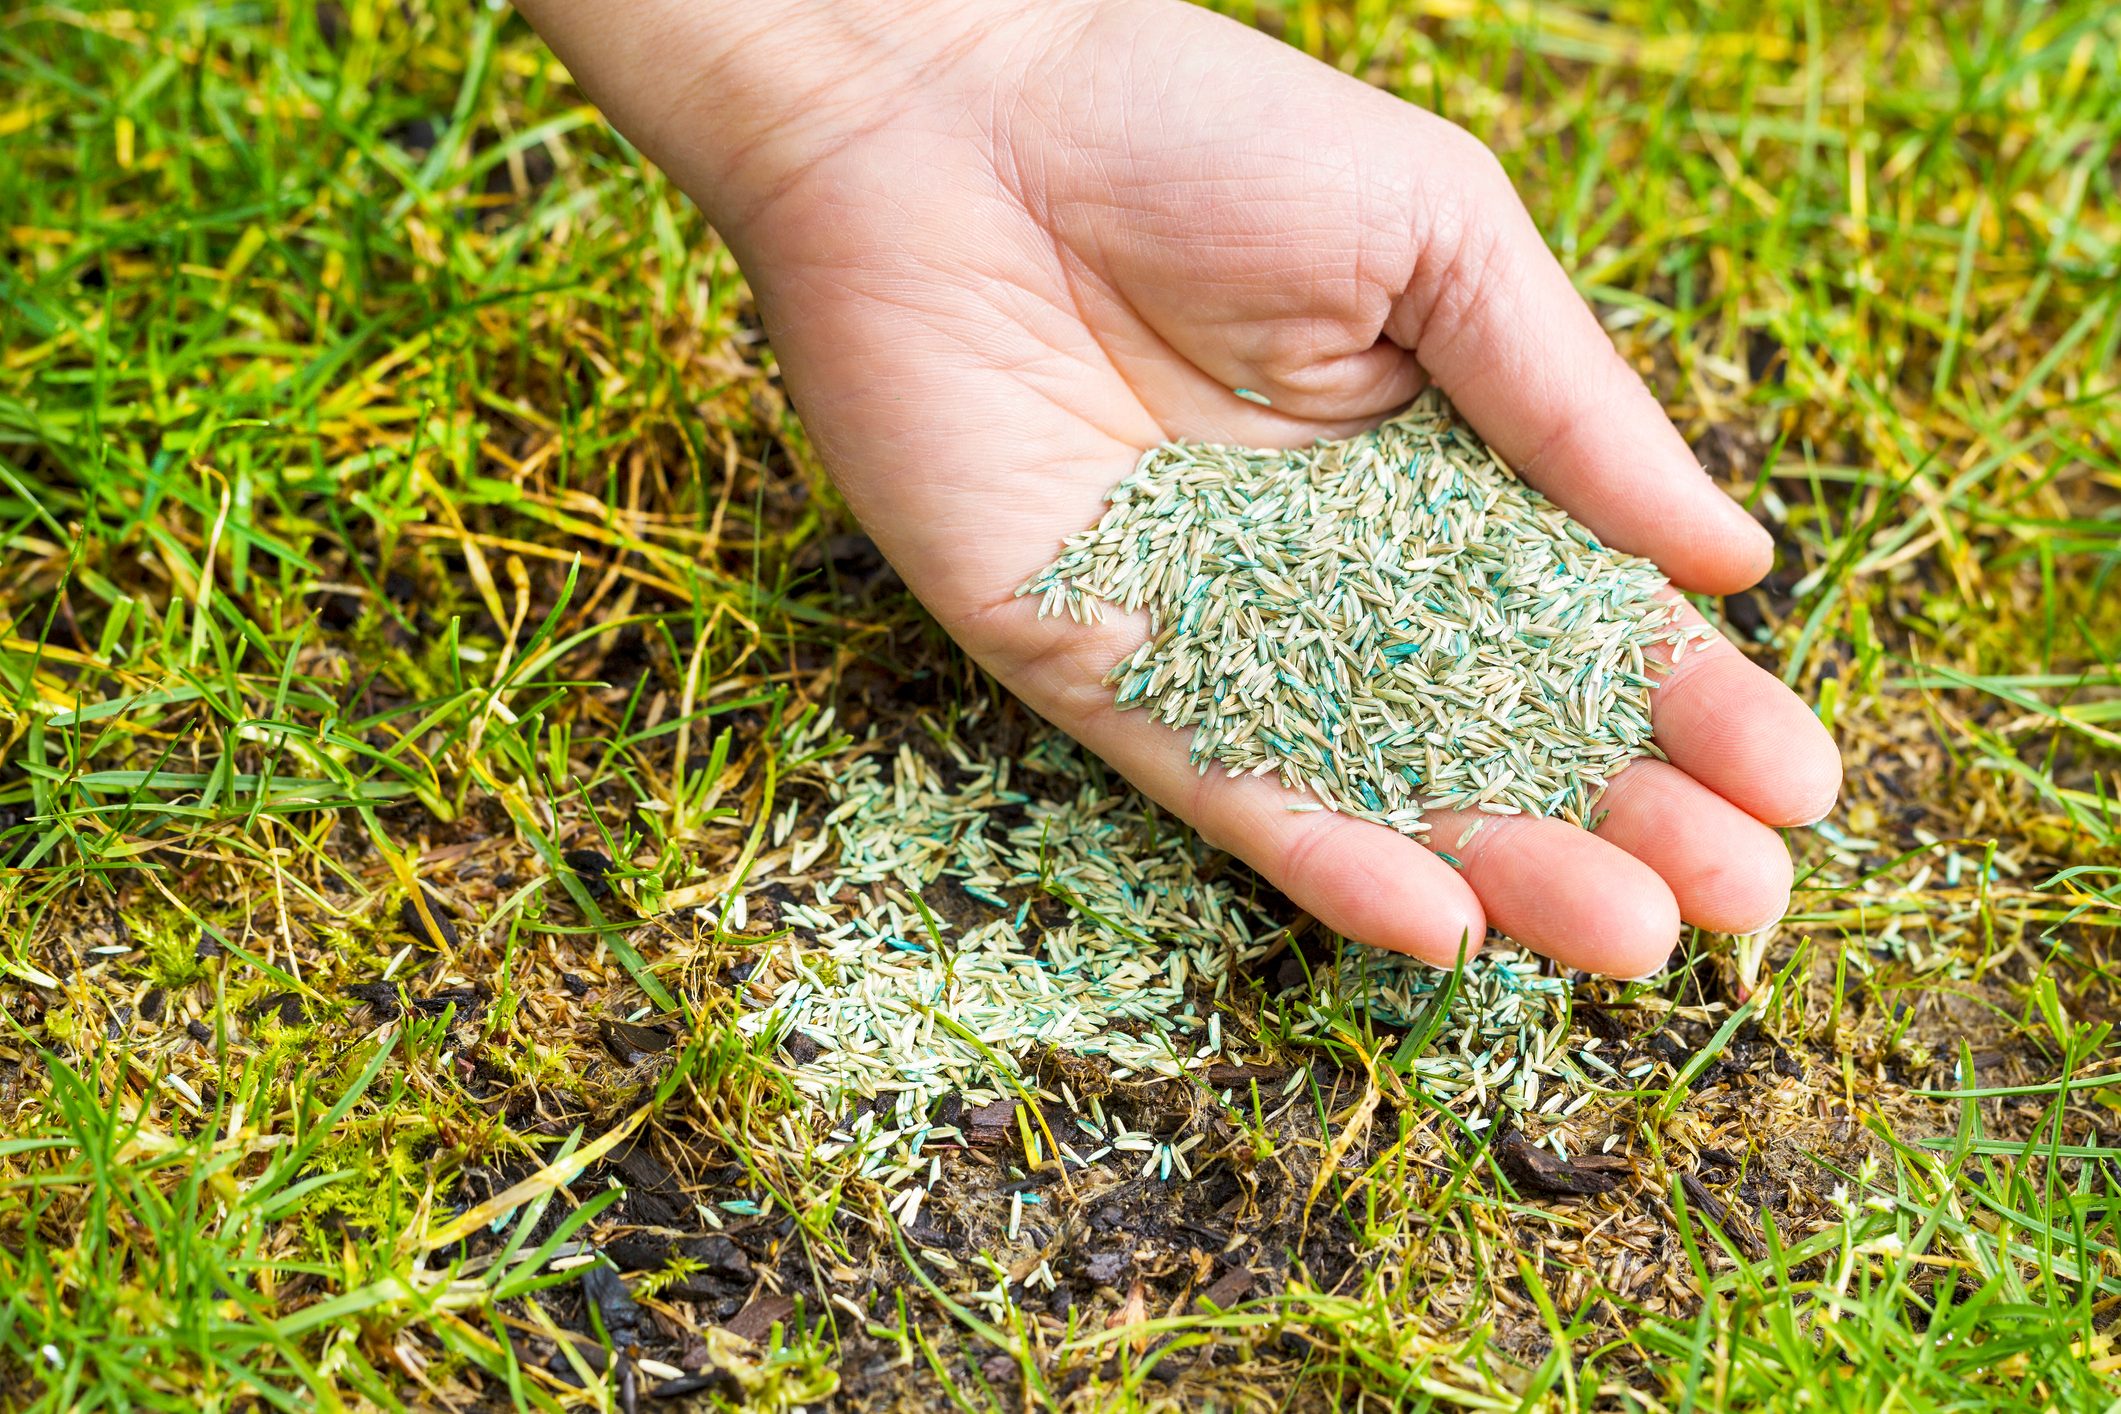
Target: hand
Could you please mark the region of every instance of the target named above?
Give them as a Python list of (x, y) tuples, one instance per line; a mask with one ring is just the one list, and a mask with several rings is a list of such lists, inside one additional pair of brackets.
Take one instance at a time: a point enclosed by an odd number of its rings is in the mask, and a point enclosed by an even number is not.
[(1103, 675), (1142, 639), (1140, 620), (1042, 621), (1012, 592), (1102, 511), (1102, 498), (1148, 446), (1176, 437), (1290, 446), (1372, 425), (1432, 380), (1520, 473), (1616, 547), (1654, 558), (1681, 588), (1729, 593), (1755, 581), (1771, 562), (1770, 538), (1714, 486), (1558, 268), (1493, 156), (1463, 131), (1232, 22), (1172, 0), (1008, 8), (986, 4), (862, 7), (784, 0), (763, 10), (648, 0), (590, 6), (535, 0), (525, 8), (622, 128), (700, 200), (746, 270), (797, 410), (861, 522), (922, 601), (965, 648), (1029, 704), (1345, 936), (1446, 963), (1491, 926), (1569, 965), (1632, 977), (1664, 964), (1684, 920), (1726, 932), (1754, 931), (1781, 917), (1792, 879), (1787, 852), (1769, 826), (1814, 821), (1833, 805), (1841, 773), (1835, 747), (1802, 702), (1718, 637), (1689, 651), (1653, 694), (1656, 738), (1671, 761), (1639, 760), (1612, 782), (1595, 833), (1555, 820), (1489, 817), (1471, 841), (1446, 813), (1427, 838), (1459, 858), (1455, 870), (1414, 839), (1344, 816), (1286, 811), (1290, 795), (1271, 781), (1198, 774), (1181, 734), (1115, 708)]

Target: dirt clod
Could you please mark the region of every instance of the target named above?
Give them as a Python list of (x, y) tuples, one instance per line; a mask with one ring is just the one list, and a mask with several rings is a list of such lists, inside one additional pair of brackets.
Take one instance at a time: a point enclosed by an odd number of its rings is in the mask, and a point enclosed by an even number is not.
[(418, 902), (409, 897), (401, 903), (398, 914), (401, 929), (423, 947), (432, 950), (455, 950), (461, 945), (461, 936), (454, 920), (453, 911), (433, 892), (423, 889), (420, 895), (426, 906), (424, 914)]

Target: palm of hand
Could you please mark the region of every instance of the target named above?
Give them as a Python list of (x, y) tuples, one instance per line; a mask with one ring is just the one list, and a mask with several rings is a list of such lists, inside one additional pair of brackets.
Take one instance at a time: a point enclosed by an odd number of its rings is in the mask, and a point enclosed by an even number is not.
[[(1790, 887), (1788, 856), (1769, 828), (1823, 814), (1839, 782), (1833, 748), (1800, 702), (1720, 640), (1688, 656), (1657, 694), (1657, 737), (1673, 763), (1642, 761), (1614, 781), (1597, 835), (1552, 820), (1491, 820), (1445, 864), (1414, 840), (1341, 816), (1289, 813), (1279, 786), (1196, 772), (1177, 733), (1114, 708), (1102, 674), (1141, 640), (1140, 622), (1041, 622), (1013, 591), (1086, 524), (1144, 448), (1177, 436), (1284, 446), (1355, 430), (1435, 380), (1512, 464), (1612, 543), (1653, 557), (1685, 587), (1735, 589), (1764, 568), (1764, 537), (1714, 489), (1553, 264), (1493, 161), (1455, 129), (1247, 31), (1181, 6), (1100, 15), (1029, 50), (1000, 30), (950, 60), (908, 108), (855, 129), (761, 203), (736, 240), (799, 411), (861, 521), (941, 623), (1012, 690), (1342, 933), (1445, 962), (1490, 925), (1573, 964), (1629, 975), (1661, 964), (1686, 920), (1738, 932), (1778, 918)], [(1462, 832), (1442, 817), (1430, 838), (1449, 850)], [(1270, 398), (1266, 408), (1234, 396), (1240, 386)]]

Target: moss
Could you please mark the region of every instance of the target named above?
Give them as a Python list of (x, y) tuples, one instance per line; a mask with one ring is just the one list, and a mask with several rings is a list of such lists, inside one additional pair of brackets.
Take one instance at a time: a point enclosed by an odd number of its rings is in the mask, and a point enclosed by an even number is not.
[(56, 1044), (69, 1047), (79, 1044), (87, 1030), (76, 1007), (70, 1004), (63, 1004), (52, 1008), (45, 1013), (43, 1024), (47, 1037)]
[(294, 1024), (283, 1022), (279, 1009), (271, 1009), (260, 1015), (251, 1025), (251, 1035), (262, 1047), (262, 1060), (277, 1072), (300, 1074), (313, 1062), (315, 1047), (319, 1041), (321, 1028), (307, 1020)]
[(134, 937), (144, 943), (146, 973), (153, 984), (168, 990), (180, 990), (206, 978), (210, 974), (207, 965), (198, 955), (199, 932), (196, 925), (178, 916), (147, 921), (128, 920)]

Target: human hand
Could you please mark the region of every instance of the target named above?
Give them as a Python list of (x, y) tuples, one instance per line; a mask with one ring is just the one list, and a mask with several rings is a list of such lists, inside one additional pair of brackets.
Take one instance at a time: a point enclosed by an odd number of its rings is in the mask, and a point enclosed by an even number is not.
[(1340, 933), (1445, 964), (1490, 926), (1569, 965), (1631, 977), (1663, 964), (1682, 920), (1730, 933), (1765, 927), (1787, 906), (1791, 864), (1772, 827), (1816, 820), (1834, 803), (1841, 771), (1830, 737), (1797, 697), (1718, 637), (1692, 647), (1653, 693), (1653, 728), (1669, 762), (1641, 759), (1611, 782), (1595, 833), (1552, 819), (1489, 816), (1471, 840), (1447, 811), (1428, 836), (1459, 859), (1456, 871), (1417, 840), (1342, 815), (1288, 812), (1289, 793), (1271, 781), (1197, 772), (1182, 734), (1116, 707), (1103, 675), (1142, 640), (1141, 619), (1043, 620), (1013, 592), (1102, 511), (1102, 498), (1148, 447), (1173, 438), (1291, 446), (1369, 426), (1434, 381), (1508, 462), (1609, 544), (1654, 559), (1681, 588), (1728, 593), (1757, 580), (1772, 558), (1769, 537), (1715, 487), (1554, 262), (1494, 157), (1461, 130), (1232, 22), (1173, 0), (1103, 0), (1022, 10), (985, 3), (902, 5), (883, 12), (802, 0), (762, 8), (644, 0), (585, 7), (533, 0), (524, 7), (622, 129), (702, 203), (746, 271), (798, 412), (857, 516), (918, 597), (964, 647), (1022, 699)]

